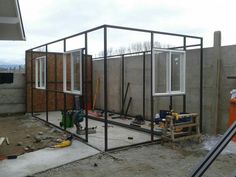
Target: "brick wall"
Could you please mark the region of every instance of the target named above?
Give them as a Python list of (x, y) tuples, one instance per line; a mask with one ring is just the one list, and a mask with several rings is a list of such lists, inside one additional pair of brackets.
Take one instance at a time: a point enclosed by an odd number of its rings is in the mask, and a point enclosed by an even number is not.
[[(62, 92), (63, 90), (63, 55), (60, 53), (49, 53), (47, 62), (48, 62), (48, 96), (48, 109), (49, 111), (60, 110), (64, 109), (64, 95), (63, 93), (54, 92), (53, 90), (61, 91)], [(45, 55), (45, 53), (35, 52), (32, 54), (33, 62), (31, 59), (31, 54), (30, 52), (26, 54), (26, 77), (27, 85), (27, 101), (26, 108), (27, 112), (31, 112), (31, 105), (32, 97), (31, 82), (33, 87), (34, 88), (35, 88), (35, 58)], [(38, 89), (33, 89), (33, 108), (34, 112), (42, 112), (46, 111), (46, 92), (47, 91)], [(66, 94), (66, 101), (67, 109), (72, 109), (72, 108), (74, 104), (73, 99), (73, 95), (69, 94)], [(70, 80), (68, 80), (68, 84), (70, 84)], [(71, 73), (66, 73), (69, 74)]]

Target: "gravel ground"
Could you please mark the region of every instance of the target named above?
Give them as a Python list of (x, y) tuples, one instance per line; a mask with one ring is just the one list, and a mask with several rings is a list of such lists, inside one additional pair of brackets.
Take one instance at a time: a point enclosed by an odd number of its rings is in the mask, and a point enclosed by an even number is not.
[[(157, 144), (131, 148), (106, 154), (99, 154), (92, 157), (75, 162), (34, 175), (34, 177), (82, 177), (153, 177), (181, 177), (188, 176), (194, 166), (206, 155), (208, 151), (203, 149), (203, 144), (198, 144), (191, 142), (187, 142), (179, 144), (171, 144), (159, 145)], [(204, 176), (207, 177), (225, 177), (232, 176), (233, 173), (236, 173), (236, 153), (229, 153), (227, 154), (221, 154), (207, 171)]]

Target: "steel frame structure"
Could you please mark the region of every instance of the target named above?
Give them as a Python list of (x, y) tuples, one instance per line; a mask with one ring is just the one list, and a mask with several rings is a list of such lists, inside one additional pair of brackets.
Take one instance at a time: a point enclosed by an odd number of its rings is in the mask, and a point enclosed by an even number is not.
[[(143, 54), (143, 83), (145, 83), (145, 68), (146, 54), (150, 52), (151, 60), (151, 68), (152, 68), (154, 41), (154, 34), (156, 34), (181, 37), (183, 41), (183, 45), (178, 47), (168, 48), (169, 49), (181, 49), (185, 51), (189, 48), (198, 47), (200, 52), (200, 59), (199, 57), (200, 65), (200, 90), (199, 88), (200, 101), (199, 105), (200, 109), (200, 126), (202, 129), (202, 113), (203, 77), (203, 38), (201, 37), (186, 35), (171, 33), (149, 30), (118, 26), (110, 25), (105, 24), (73, 35), (50, 42), (27, 50), (25, 54), (26, 65), (27, 63), (27, 53), (30, 53), (31, 64), (32, 67), (34, 60), (33, 55), (34, 51), (42, 47), (45, 47), (46, 64), (46, 89), (45, 87), (46, 99), (45, 105), (46, 113), (46, 122), (51, 124), (48, 120), (48, 92), (63, 93), (64, 97), (64, 112), (66, 112), (66, 98), (67, 94), (73, 94), (61, 91), (55, 90), (50, 90), (48, 87), (48, 46), (55, 43), (59, 42), (63, 42), (63, 49), (65, 53), (67, 50), (66, 40), (77, 36), (84, 35), (84, 47), (83, 52), (84, 56), (88, 56), (88, 34), (95, 31), (103, 29), (103, 47), (104, 51), (102, 59), (103, 59), (104, 75), (104, 121), (104, 151), (112, 150), (124, 147), (112, 148), (108, 148), (108, 123), (115, 123), (112, 121), (108, 120), (108, 96), (107, 92), (108, 88), (107, 67), (107, 61), (109, 57), (120, 56), (122, 57), (122, 77), (124, 80), (124, 58), (126, 55), (137, 54)], [(108, 29), (115, 29), (140, 32), (149, 34), (150, 38), (151, 50), (149, 51), (138, 52), (126, 54), (108, 56), (107, 53), (108, 45), (107, 43)], [(153, 139), (155, 134), (154, 129), (154, 111), (153, 107), (154, 103), (153, 88), (152, 82), (151, 81), (150, 92), (150, 99), (151, 125), (150, 132), (148, 129), (148, 133), (150, 133), (150, 141), (137, 144), (143, 144), (158, 141)], [(84, 92), (85, 98), (85, 131), (85, 138), (78, 137), (86, 142), (88, 142), (88, 117), (89, 119), (88, 110), (88, 93), (87, 84), (85, 84)], [(34, 99), (33, 94), (35, 89), (37, 89), (33, 87), (33, 66), (31, 69), (31, 84), (30, 82), (31, 90), (31, 116), (38, 118), (34, 113), (34, 108), (33, 103)], [(200, 41), (197, 44), (189, 45), (186, 44), (186, 40), (189, 39), (196, 39)], [(145, 96), (145, 84), (143, 84), (143, 115), (145, 118), (145, 110), (146, 110), (144, 102)], [(186, 96), (184, 93), (183, 98), (183, 112), (186, 112)], [(87, 78), (87, 62), (83, 62), (85, 63), (85, 69), (83, 78)], [(170, 104), (170, 109), (172, 109), (172, 96), (168, 96)], [(122, 94), (124, 94), (124, 82), (122, 82)], [(117, 124), (126, 128), (132, 128), (126, 125)], [(134, 128), (137, 130), (145, 132), (142, 128)], [(153, 74), (151, 71), (151, 76), (150, 80), (153, 81)], [(26, 79), (28, 74), (27, 69), (27, 65), (26, 66)], [(26, 102), (26, 108), (28, 103)], [(57, 70), (55, 67), (55, 72)]]

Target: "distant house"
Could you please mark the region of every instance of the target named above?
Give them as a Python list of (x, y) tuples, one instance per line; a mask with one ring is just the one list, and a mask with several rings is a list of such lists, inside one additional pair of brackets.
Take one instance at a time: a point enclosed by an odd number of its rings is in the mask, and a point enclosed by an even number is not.
[(19, 3), (18, 0), (0, 0), (0, 40), (25, 40), (25, 34), (23, 26), (22, 20)]

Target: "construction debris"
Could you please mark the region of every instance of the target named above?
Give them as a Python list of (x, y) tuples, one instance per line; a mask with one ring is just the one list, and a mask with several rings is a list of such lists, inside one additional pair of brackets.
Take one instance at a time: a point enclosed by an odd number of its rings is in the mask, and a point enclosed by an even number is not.
[[(95, 134), (96, 132), (97, 126), (93, 127), (88, 128), (88, 134)], [(78, 129), (76, 133), (79, 135), (85, 135), (86, 133), (86, 129), (84, 128), (85, 129), (79, 130)]]
[(134, 120), (130, 123), (130, 125), (135, 126), (142, 127), (140, 126), (145, 124), (145, 120), (144, 120), (143, 116), (139, 115), (136, 115)]
[(37, 133), (40, 135), (43, 135), (43, 132), (41, 131)]
[(10, 155), (6, 156), (4, 155), (0, 155), (0, 160), (11, 159), (15, 159), (19, 156), (15, 155)]
[(24, 144), (22, 142), (18, 142), (17, 145), (18, 146), (22, 146)]
[(29, 148), (27, 147), (24, 148), (25, 151), (29, 151)]
[(37, 136), (34, 136), (35, 143), (37, 143), (41, 142), (42, 138), (41, 140), (41, 137), (36, 135)]
[[(45, 123), (33, 118), (30, 118), (26, 116), (15, 116), (17, 117), (5, 118), (1, 118), (0, 129), (0, 149), (1, 147), (0, 154), (0, 159), (7, 159), (7, 155), (16, 155), (18, 156), (22, 154), (30, 152), (57, 144), (66, 139), (68, 135), (64, 138), (64, 134), (65, 133), (54, 127), (46, 126), (45, 127)], [(60, 142), (55, 140), (60, 139)]]
[(8, 154), (7, 159), (16, 159), (17, 157), (17, 155), (9, 155)]

